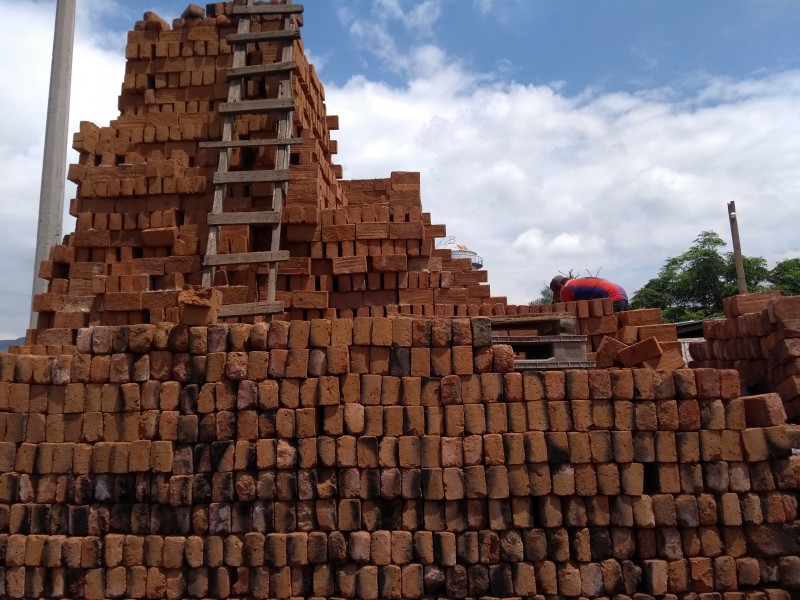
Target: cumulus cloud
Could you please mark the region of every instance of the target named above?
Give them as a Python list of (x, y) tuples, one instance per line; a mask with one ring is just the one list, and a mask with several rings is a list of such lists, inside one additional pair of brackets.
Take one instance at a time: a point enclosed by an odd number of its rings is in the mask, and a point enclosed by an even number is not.
[(408, 75), (415, 68), (416, 58), (424, 58), (424, 54), (413, 48), (402, 47), (395, 33), (396, 28), (401, 28), (405, 34), (416, 40), (432, 38), (435, 27), (441, 15), (441, 0), (424, 0), (407, 8), (409, 3), (398, 0), (377, 0), (373, 2), (341, 6), (337, 12), (338, 18), (348, 30), (352, 42), (369, 55), (373, 56), (381, 62), (382, 66), (398, 74)]
[[(52, 55), (55, 6), (52, 2), (16, 2), (0, 0), (0, 13), (13, 14), (14, 27), (7, 27), (0, 39), (0, 54), (18, 59), (0, 63), (0, 76), (5, 81), (25, 82), (4, 96), (0, 120), (0, 220), (5, 226), (0, 241), (4, 277), (0, 287), (0, 339), (18, 337), (24, 333), (28, 323), (41, 182), (42, 160)], [(110, 32), (98, 26), (100, 20), (114, 4), (89, 0), (77, 10), (70, 107), (69, 137), (78, 130), (81, 119), (104, 124), (117, 116), (117, 101), (124, 72), (124, 32)], [(73, 229), (74, 221), (67, 213), (69, 200), (75, 193), (74, 185), (67, 183), (65, 193), (65, 233)], [(75, 162), (78, 155), (69, 149), (66, 162)]]
[[(773, 261), (800, 254), (793, 230), (800, 208), (796, 200), (800, 179), (796, 167), (800, 153), (800, 115), (798, 111), (800, 72), (791, 71), (743, 81), (711, 79), (691, 96), (664, 89), (640, 94), (587, 92), (571, 98), (550, 87), (492, 82), (455, 64), (446, 77), (434, 71), (422, 72), (404, 88), (388, 88), (357, 78), (340, 88), (328, 88), (328, 110), (340, 115), (339, 148), (349, 177), (381, 177), (389, 170), (419, 170), (422, 174), (424, 208), (456, 238), (483, 256), (493, 292), (519, 304), (533, 299), (555, 271), (600, 271), (633, 292), (656, 274), (664, 259), (684, 251), (701, 231), (712, 228), (728, 240), (727, 201), (736, 200), (744, 252)], [(394, 144), (376, 145), (376, 122), (382, 135), (399, 140)]]

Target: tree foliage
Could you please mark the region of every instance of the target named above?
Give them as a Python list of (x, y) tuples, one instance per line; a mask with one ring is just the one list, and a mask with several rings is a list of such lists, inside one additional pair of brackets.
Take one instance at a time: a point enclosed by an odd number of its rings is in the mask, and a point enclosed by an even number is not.
[(780, 290), (783, 295), (800, 295), (800, 258), (793, 258), (778, 262), (775, 266), (769, 273), (768, 279), (774, 288)]
[(540, 291), (539, 296), (535, 299), (528, 303), (531, 305), (538, 305), (551, 304), (553, 301), (553, 293), (549, 286), (545, 284)]
[[(726, 244), (715, 231), (702, 231), (687, 251), (677, 256), (667, 258), (657, 276), (649, 281), (630, 298), (630, 308), (661, 308), (663, 319), (667, 322), (674, 322), (703, 319), (721, 315), (723, 311), (723, 298), (738, 294), (738, 283), (733, 252), (723, 252)], [(764, 258), (744, 256), (743, 263), (748, 293), (776, 289), (783, 295), (800, 295), (800, 258), (791, 258), (779, 262), (770, 270)], [(544, 284), (537, 298), (529, 304), (547, 304), (552, 302), (552, 293), (548, 285)], [(574, 269), (570, 269), (566, 276), (572, 279)], [(587, 270), (588, 276), (600, 276), (593, 274)]]
[[(631, 297), (631, 308), (661, 307), (664, 320), (670, 322), (699, 319), (722, 315), (722, 298), (739, 293), (733, 252), (721, 252), (726, 244), (715, 231), (702, 231), (688, 250), (678, 256), (667, 258), (657, 277), (652, 279)], [(774, 288), (780, 289), (784, 294), (800, 294), (800, 259), (792, 259), (778, 263), (772, 271), (768, 268), (766, 260), (760, 257), (743, 257), (743, 263), (748, 292), (754, 292)]]

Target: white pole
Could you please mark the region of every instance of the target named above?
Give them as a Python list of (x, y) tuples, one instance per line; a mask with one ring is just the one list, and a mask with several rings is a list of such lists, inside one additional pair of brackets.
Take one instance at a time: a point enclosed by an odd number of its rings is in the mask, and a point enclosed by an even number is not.
[[(76, 5), (76, 0), (57, 0), (56, 14), (45, 139), (36, 247), (32, 291), (33, 295), (46, 292), (46, 281), (37, 277), (41, 262), (48, 259), (51, 247), (61, 242), (62, 228), (63, 201), (65, 190), (67, 146), (70, 90)], [(30, 328), (35, 329), (37, 322), (37, 314), (31, 307)]]

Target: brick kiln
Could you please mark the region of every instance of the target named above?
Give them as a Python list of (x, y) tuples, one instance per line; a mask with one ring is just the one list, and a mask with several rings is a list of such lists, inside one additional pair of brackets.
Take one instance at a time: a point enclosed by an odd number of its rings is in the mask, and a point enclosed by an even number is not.
[[(607, 302), (582, 302), (544, 307), (517, 307), (490, 296), (486, 274), (432, 244), (446, 232), (422, 212), (418, 174), (397, 172), (384, 179), (347, 181), (334, 163), (336, 118), (326, 114), (322, 87), (296, 38), (292, 84), (291, 150), (280, 227), (211, 223), (225, 121), (218, 111), (231, 90), (227, 81), (238, 20), (231, 3), (191, 7), (171, 25), (149, 12), (130, 34), (119, 118), (104, 128), (84, 122), (73, 143), (81, 158), (68, 175), (79, 187), (71, 208), (77, 227), (39, 268), (50, 288), (34, 300), (40, 326), (0, 361), (0, 596), (9, 598), (585, 598), (721, 600), (785, 600), (800, 590), (800, 529), (797, 519), (800, 464), (793, 451), (781, 396), (772, 392), (742, 397), (741, 373), (751, 360), (685, 369), (673, 326), (663, 325), (658, 309), (615, 314)], [(536, 312), (572, 317), (596, 368), (517, 372), (513, 346), (493, 343), (493, 336), (531, 335)], [(277, 262), (275, 299), (285, 306), (277, 315), (232, 315), (230, 306), (257, 305), (269, 294), (269, 268), (258, 264), (215, 264), (212, 286), (201, 287), (210, 233), (218, 226), (218, 257), (268, 251), (275, 235), (290, 258)], [(275, 209), (276, 183), (238, 176), (228, 186), (228, 213), (258, 213)], [(280, 153), (268, 144), (232, 146), (229, 174), (276, 168)], [(270, 114), (232, 118), (229, 141), (275, 140), (280, 123)], [(281, 62), (286, 44), (264, 40), (248, 45), (249, 65)], [(250, 35), (279, 30), (272, 16), (247, 16)], [(274, 85), (271, 74), (243, 87), (244, 98), (256, 99)], [(790, 373), (791, 348), (780, 357), (781, 374)]]

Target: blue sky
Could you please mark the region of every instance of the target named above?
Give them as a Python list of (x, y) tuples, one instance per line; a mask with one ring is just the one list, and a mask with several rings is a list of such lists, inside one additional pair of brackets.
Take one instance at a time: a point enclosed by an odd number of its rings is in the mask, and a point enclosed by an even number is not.
[[(386, 30), (401, 52), (421, 43), (438, 45), (449, 55), (484, 73), (492, 73), (500, 79), (547, 85), (561, 81), (561, 91), (571, 96), (595, 85), (607, 90), (635, 91), (678, 82), (688, 84), (701, 75), (740, 76), (798, 67), (800, 59), (796, 33), (800, 28), (800, 11), (796, 2), (784, 0), (744, 1), (740, 0), (670, 1), (641, 1), (513, 0), (502, 2), (469, 2), (465, 0), (433, 1), (424, 13), (439, 15), (428, 27), (416, 24), (405, 27), (401, 19), (386, 18)], [(392, 11), (375, 9), (376, 4), (410, 8), (419, 2), (376, 3), (370, 0), (310, 3), (304, 34), (308, 48), (324, 57), (328, 82), (339, 85), (356, 72), (369, 78), (402, 85), (403, 75), (386, 69), (386, 64), (368, 50), (373, 40), (347, 36), (355, 15), (388, 15)]]
[[(800, 217), (800, 4), (795, 0), (591, 0), (308, 0), (305, 4), (304, 46), (326, 89), (327, 112), (340, 118), (338, 161), (347, 178), (387, 177), (392, 170), (421, 172), (423, 208), (454, 237), (483, 256), (493, 294), (521, 304), (533, 299), (555, 272), (599, 273), (633, 292), (657, 273), (665, 258), (684, 252), (702, 230), (715, 230), (730, 244), (726, 202), (736, 200), (743, 252), (775, 261), (800, 256), (796, 225)], [(0, 287), (0, 338), (21, 336), (26, 326), (34, 244), (55, 0), (0, 0), (6, 18), (0, 32), (0, 52), (26, 59), (0, 64), (3, 81), (25, 81), (25, 95), (4, 95), (0, 115), (0, 220), (9, 225), (0, 243), (5, 278)], [(189, 2), (124, 0), (79, 0), (69, 129), (75, 132), (81, 119), (104, 125), (117, 116), (117, 98), (123, 78), (125, 33), (150, 9), (171, 23)], [(75, 219), (66, 216), (64, 231), (72, 231)]]

